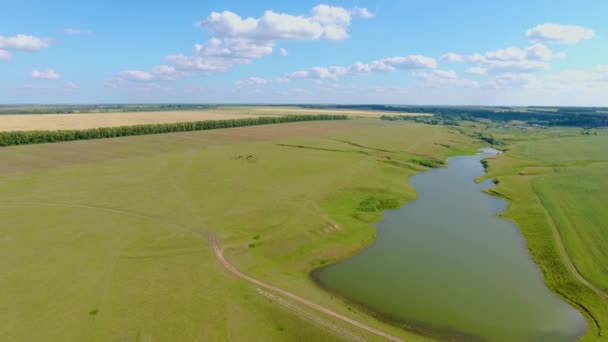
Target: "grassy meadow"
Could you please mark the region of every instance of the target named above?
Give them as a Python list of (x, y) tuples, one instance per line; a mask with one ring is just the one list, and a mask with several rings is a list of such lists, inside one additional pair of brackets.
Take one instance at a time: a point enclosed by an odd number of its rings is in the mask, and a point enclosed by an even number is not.
[[(246, 274), (320, 304), (343, 315), (409, 341), (433, 341), (433, 336), (416, 334), (381, 321), (365, 309), (321, 289), (309, 278), (312, 269), (343, 259), (368, 246), (376, 238), (373, 223), (381, 218), (383, 209), (395, 207), (415, 198), (415, 192), (406, 179), (429, 166), (440, 166), (448, 155), (472, 154), (482, 145), (473, 132), (481, 130), (503, 142), (506, 152), (488, 161), (488, 176), (499, 183), (488, 192), (509, 199), (509, 208), (500, 215), (514, 221), (523, 233), (531, 256), (541, 269), (547, 286), (582, 312), (590, 324), (583, 341), (602, 341), (608, 324), (608, 300), (589, 288), (571, 271), (561, 251), (559, 240), (579, 273), (596, 287), (608, 291), (607, 215), (603, 207), (608, 201), (608, 156), (603, 147), (608, 145), (608, 132), (582, 136), (579, 129), (563, 128), (529, 131), (472, 122), (459, 127), (379, 120), (368, 115), (344, 121), (317, 121), (81, 141), (0, 148), (0, 268), (7, 270), (0, 280), (0, 340), (15, 341), (62, 340), (95, 341), (211, 340), (316, 341), (340, 341), (346, 337), (306, 317), (311, 314), (336, 328), (370, 341), (378, 339), (345, 323), (301, 306), (297, 312), (259, 294), (255, 286), (227, 272), (218, 262), (207, 240), (207, 233), (216, 234), (229, 261)], [(240, 107), (226, 109), (257, 116)]]
[[(471, 153), (479, 146), (475, 141), (444, 126), (431, 126), (404, 122), (389, 123), (369, 118), (344, 121), (306, 122), (205, 131), (9, 147), (0, 149), (0, 265), (6, 271), (0, 281), (0, 340), (158, 341), (175, 340), (200, 341), (220, 340), (335, 341), (343, 337), (258, 294), (254, 286), (228, 273), (217, 261), (206, 239), (209, 232), (217, 234), (228, 260), (245, 273), (330, 308), (335, 311), (409, 341), (431, 341), (375, 319), (364, 310), (318, 288), (308, 276), (312, 269), (355, 253), (374, 239), (373, 222), (381, 217), (380, 210), (365, 205), (386, 198), (402, 203), (415, 197), (415, 191), (407, 185), (407, 177), (425, 168), (419, 163), (441, 160), (452, 154)], [(376, 338), (334, 319), (317, 314), (322, 319), (371, 341)]]

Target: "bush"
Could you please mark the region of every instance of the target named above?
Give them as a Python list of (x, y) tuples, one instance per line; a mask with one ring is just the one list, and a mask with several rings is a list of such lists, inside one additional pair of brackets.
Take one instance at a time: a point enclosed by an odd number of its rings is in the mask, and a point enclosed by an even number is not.
[(370, 197), (360, 203), (358, 209), (359, 211), (368, 212), (373, 212), (385, 210), (390, 209), (394, 209), (399, 207), (399, 202), (395, 199), (391, 198), (375, 197)]
[(443, 161), (440, 161), (428, 159), (412, 159), (412, 162), (416, 163), (423, 166), (430, 168), (436, 168), (440, 167), (445, 164), (444, 163)]

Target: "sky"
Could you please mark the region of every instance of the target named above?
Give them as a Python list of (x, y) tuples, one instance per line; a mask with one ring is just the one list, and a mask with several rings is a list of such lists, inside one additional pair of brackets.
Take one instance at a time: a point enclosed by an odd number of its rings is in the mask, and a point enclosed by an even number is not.
[(474, 105), (551, 105), (608, 106), (608, 0), (447, 1), (369, 0), (324, 2), (310, 1), (113, 1), (61, 1), (2, 0), (0, 14), (0, 104), (109, 103), (296, 103)]

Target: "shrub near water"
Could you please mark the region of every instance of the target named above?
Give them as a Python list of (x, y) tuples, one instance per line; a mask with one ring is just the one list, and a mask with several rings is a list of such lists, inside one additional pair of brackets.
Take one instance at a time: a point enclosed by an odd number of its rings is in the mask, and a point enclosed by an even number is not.
[(399, 207), (399, 202), (395, 199), (391, 198), (377, 197), (369, 197), (360, 203), (358, 209), (359, 211), (368, 212), (373, 212), (385, 210), (390, 209), (395, 209)]
[(0, 132), (0, 146), (6, 146), (58, 142), (64, 141), (85, 140), (155, 134), (192, 131), (208, 130), (238, 127), (303, 121), (344, 120), (348, 118), (346, 115), (289, 115), (287, 116), (250, 118), (223, 120), (212, 120), (189, 122), (157, 124), (151, 124), (115, 127), (105, 127), (92, 129), (78, 130), (34, 131), (24, 131)]
[(416, 163), (423, 166), (430, 168), (438, 168), (444, 165), (445, 163), (442, 161), (428, 159), (424, 159), (419, 158), (415, 159), (412, 159), (412, 162)]

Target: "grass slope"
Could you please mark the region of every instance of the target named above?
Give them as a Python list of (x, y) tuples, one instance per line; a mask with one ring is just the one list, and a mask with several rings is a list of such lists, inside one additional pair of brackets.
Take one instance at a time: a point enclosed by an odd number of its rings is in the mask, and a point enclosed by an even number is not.
[[(441, 160), (450, 154), (471, 152), (476, 148), (472, 139), (443, 127), (360, 119), (337, 122), (308, 122), (204, 131), (0, 148), (0, 267), (6, 271), (0, 280), (0, 340), (68, 340), (91, 341), (122, 340), (176, 340), (199, 341), (221, 340), (334, 341), (341, 337), (259, 295), (251, 285), (230, 275), (218, 264), (205, 238), (208, 232), (216, 233), (225, 249), (224, 255), (243, 272), (323, 305), (342, 314), (411, 341), (425, 341), (431, 338), (411, 334), (372, 318), (362, 310), (318, 288), (308, 277), (312, 269), (355, 253), (374, 240), (373, 223), (382, 213), (358, 210), (362, 202), (372, 198), (388, 198), (401, 203), (416, 196), (405, 180), (421, 168), (416, 159)], [(352, 327), (320, 317), (343, 329), (352, 331)], [(368, 340), (375, 339), (357, 331)]]

